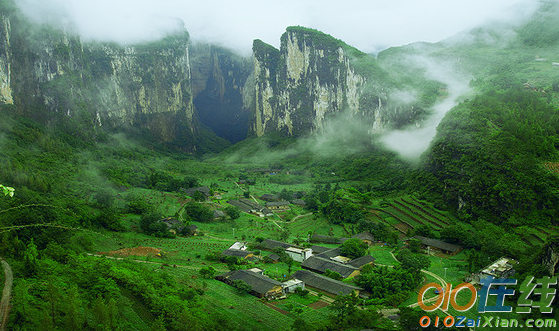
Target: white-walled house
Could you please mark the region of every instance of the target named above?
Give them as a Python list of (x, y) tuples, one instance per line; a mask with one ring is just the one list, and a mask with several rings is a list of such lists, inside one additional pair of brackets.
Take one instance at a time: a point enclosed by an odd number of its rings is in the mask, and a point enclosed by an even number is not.
[(298, 262), (302, 262), (309, 258), (312, 254), (312, 249), (308, 248), (303, 249), (294, 247), (289, 247), (285, 249), (285, 251), (293, 260)]

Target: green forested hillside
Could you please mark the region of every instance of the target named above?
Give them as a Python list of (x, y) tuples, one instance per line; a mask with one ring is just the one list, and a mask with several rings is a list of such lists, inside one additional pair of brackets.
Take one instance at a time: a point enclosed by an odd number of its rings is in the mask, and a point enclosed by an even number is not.
[[(277, 132), (247, 139), (223, 150), (227, 144), (202, 127), (196, 133), (196, 152), (185, 154), (181, 141), (163, 145), (138, 128), (123, 130), (88, 126), (79, 115), (62, 121), (23, 115), (44, 108), (22, 109), (24, 102), (0, 107), (0, 184), (14, 189), (14, 196), (0, 194), (0, 256), (12, 266), (14, 277), (12, 304), (7, 330), (312, 330), (407, 330), (418, 328), (418, 320), (425, 312), (412, 309), (421, 285), (442, 279), (455, 286), (502, 255), (518, 260), (516, 279), (551, 275), (559, 226), (559, 66), (552, 65), (559, 43), (552, 24), (557, 17), (557, 5), (547, 1), (532, 20), (513, 28), (514, 34), (500, 34), (504, 28), (481, 28), (471, 31), (469, 40), (459, 37), (436, 44), (421, 44), (386, 50), (368, 67), (369, 58), (338, 40), (314, 30), (294, 26), (287, 30), (308, 33), (316, 43), (323, 39), (333, 47), (348, 47), (360, 72), (387, 73), (391, 87), (419, 91), (417, 106), (427, 113), (432, 105), (448, 96), (447, 86), (427, 74), (427, 69), (406, 60), (411, 56), (428, 57), (435, 63), (450, 60), (471, 77), (470, 90), (438, 125), (436, 137), (417, 163), (411, 163), (383, 146), (377, 134), (370, 135), (361, 123), (343, 123), (329, 132), (288, 138)], [(253, 296), (241, 281), (228, 285), (213, 276), (241, 269), (262, 268), (265, 275), (281, 282), (303, 267), (282, 249), (267, 249), (262, 243), (267, 239), (280, 240), (304, 248), (349, 250), (342, 240), (366, 231), (375, 237), (370, 247), (353, 239), (358, 255), (372, 255), (377, 266), (364, 266), (358, 275), (344, 279), (344, 283), (363, 287), (364, 298), (336, 295), (315, 289), (270, 301)], [(422, 251), (419, 241), (402, 241), (416, 234), (462, 246), (456, 256)], [(262, 205), (287, 201), (287, 210), (275, 210), (266, 215), (237, 207), (227, 202), (243, 200)], [(231, 257), (222, 253), (236, 241), (246, 242), (255, 259)], [(269, 63), (280, 61), (277, 51), (258, 41), (253, 44)], [(333, 279), (342, 279), (341, 274), (328, 269), (324, 274)], [(537, 312), (518, 319), (543, 317)], [(398, 313), (397, 323), (385, 317)]]
[(454, 208), (463, 219), (473, 221), (483, 219), (508, 226), (558, 224), (556, 219), (559, 194), (559, 177), (545, 166), (549, 162), (556, 162), (559, 157), (557, 150), (559, 146), (559, 114), (556, 108), (549, 104), (539, 93), (518, 88), (513, 88), (506, 90), (498, 90), (482, 94), (460, 104), (448, 114), (438, 128), (438, 135), (424, 159), (425, 174), (432, 177), (426, 177), (426, 191), (440, 193), (443, 200)]

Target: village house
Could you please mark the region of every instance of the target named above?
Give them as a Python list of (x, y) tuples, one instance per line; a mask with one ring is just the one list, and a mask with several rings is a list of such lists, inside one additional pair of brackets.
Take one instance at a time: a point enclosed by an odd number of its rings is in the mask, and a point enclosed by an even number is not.
[(468, 276), (466, 281), (475, 284), (480, 284), (481, 280), (491, 276), (497, 279), (501, 279), (510, 278), (514, 276), (516, 272), (514, 268), (518, 263), (516, 260), (509, 258), (505, 257), (501, 257), (501, 258), (493, 262), (475, 274)]
[(243, 198), (238, 200), (232, 200), (228, 201), (228, 203), (239, 208), (244, 212), (257, 215), (261, 217), (266, 217), (273, 216), (273, 212), (267, 208), (263, 206), (252, 200)]
[(423, 248), (427, 250), (428, 253), (433, 252), (439, 252), (450, 255), (454, 255), (458, 253), (462, 248), (461, 246), (444, 242), (436, 239), (427, 238), (422, 236), (415, 236), (411, 239), (416, 239), (420, 241)]
[(192, 197), (196, 191), (201, 192), (206, 198), (210, 196), (210, 189), (206, 186), (200, 186), (202, 187), (198, 187), (186, 189), (180, 189), (185, 192), (185, 194)]
[(312, 254), (312, 249), (307, 248), (303, 249), (294, 247), (289, 247), (285, 249), (285, 251), (293, 260), (298, 262), (302, 262), (308, 259)]
[(364, 232), (363, 232), (353, 235), (352, 238), (356, 238), (362, 240), (362, 241), (370, 246), (375, 243), (374, 237), (370, 232), (366, 231)]
[(169, 217), (159, 221), (160, 222), (166, 225), (167, 228), (169, 232), (173, 234), (182, 233), (185, 228), (183, 222), (179, 221), (179, 220), (172, 217)]
[(297, 288), (305, 289), (305, 284), (303, 281), (296, 279), (292, 279), (282, 283), (282, 287), (284, 292), (287, 293), (294, 293)]
[(353, 292), (359, 293), (365, 289), (355, 286), (339, 281), (330, 278), (307, 270), (299, 270), (293, 274), (293, 278), (300, 280), (304, 282), (306, 286), (311, 287), (324, 292), (334, 295), (340, 295), (338, 294), (347, 295)]
[(246, 259), (251, 257), (254, 256), (254, 252), (246, 250), (232, 249), (228, 249), (224, 251), (221, 253), (225, 256), (232, 256), (237, 257), (242, 259)]
[(303, 207), (307, 207), (305, 206), (307, 205), (305, 201), (301, 199), (295, 199), (290, 202), (294, 205), (295, 205)]
[(332, 237), (328, 236), (322, 235), (313, 234), (310, 239), (310, 242), (313, 243), (317, 243), (336, 244), (340, 244), (341, 242), (339, 238)]
[(273, 299), (277, 299), (283, 297), (284, 295), (281, 283), (264, 275), (247, 270), (237, 270), (216, 276), (216, 279), (231, 285), (236, 280), (241, 280), (251, 287), (250, 293), (260, 298)]
[(183, 233), (186, 233), (193, 236), (197, 235), (199, 231), (198, 232), (198, 227), (196, 225), (190, 224), (192, 225), (187, 225), (185, 229), (184, 228)]
[(225, 219), (226, 215), (223, 211), (219, 210), (214, 210), (213, 212), (213, 216), (214, 220), (221, 220)]
[(256, 183), (257, 182), (253, 179), (242, 179), (237, 182), (238, 184), (255, 185)]
[(248, 246), (247, 247), (247, 242), (235, 242), (234, 244), (229, 247), (229, 249), (240, 250), (246, 250)]
[(312, 250), (314, 255), (318, 255), (327, 251), (328, 251), (332, 250), (332, 248), (320, 246), (318, 245), (313, 245), (310, 247)]
[(316, 256), (312, 256), (304, 261), (301, 265), (302, 268), (318, 273), (323, 274), (328, 270), (338, 273), (343, 278), (355, 277), (360, 273), (359, 269), (351, 265), (338, 262), (331, 260), (332, 259)]
[(280, 200), (279, 196), (274, 194), (265, 194), (261, 196), (260, 199), (266, 201), (271, 202)]
[(274, 201), (272, 202), (268, 202), (266, 203), (266, 207), (273, 211), (283, 211), (288, 210), (291, 208), (289, 206), (289, 202), (285, 201)]
[(361, 269), (363, 266), (368, 265), (374, 265), (375, 258), (369, 255), (364, 255), (364, 256), (354, 259), (349, 262), (349, 266), (350, 265), (356, 268)]
[(265, 260), (269, 260), (269, 262), (274, 263), (275, 263), (279, 262), (280, 258), (278, 254), (273, 253), (268, 255), (263, 259)]
[(277, 248), (281, 248), (286, 249), (292, 246), (290, 244), (283, 242), (270, 239), (264, 239), (259, 245), (262, 249), (273, 250)]
[(316, 256), (325, 258), (330, 259), (339, 256), (341, 256), (341, 249), (338, 247), (334, 248), (332, 248), (322, 252), (323, 253), (317, 254), (316, 255)]
[(262, 269), (258, 268), (253, 268), (249, 269), (246, 270), (262, 275), (264, 274), (264, 271)]

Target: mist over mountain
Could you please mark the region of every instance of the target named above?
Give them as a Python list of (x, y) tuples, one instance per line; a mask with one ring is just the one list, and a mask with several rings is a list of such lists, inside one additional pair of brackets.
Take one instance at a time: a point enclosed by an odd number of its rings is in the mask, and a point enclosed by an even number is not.
[[(270, 331), (415, 330), (436, 316), (415, 306), (421, 289), (434, 274), (441, 285), (478, 281), (497, 264), (519, 283), (557, 274), (559, 231), (559, 1), (356, 1), (208, 1), (195, 4), (177, 0), (149, 1), (0, 0), (0, 194), (0, 284), (5, 284), (0, 309), (0, 330), (257, 330)], [(559, 317), (558, 300), (554, 300), (554, 315), (542, 313), (536, 305), (530, 314), (509, 315), (525, 325), (529, 320), (554, 321)], [(505, 304), (520, 307), (514, 299)]]

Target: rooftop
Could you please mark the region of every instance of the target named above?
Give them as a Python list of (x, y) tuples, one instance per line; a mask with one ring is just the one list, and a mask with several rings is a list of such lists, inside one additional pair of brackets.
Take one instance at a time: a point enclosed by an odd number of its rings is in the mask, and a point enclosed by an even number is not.
[(322, 273), (326, 272), (328, 270), (339, 273), (343, 278), (347, 278), (354, 272), (359, 269), (353, 266), (337, 262), (330, 259), (317, 256), (312, 256), (300, 264), (303, 268), (308, 269)]
[(319, 235), (315, 234), (311, 236), (310, 241), (313, 242), (329, 243), (334, 244), (338, 244), (342, 242), (337, 238), (323, 235)]
[(514, 265), (518, 262), (510, 258), (502, 257), (492, 263), (481, 271), (483, 273), (499, 277), (499, 273), (500, 274), (506, 271), (513, 269)]
[(349, 294), (355, 290), (364, 290), (362, 288), (355, 286), (339, 281), (330, 278), (307, 270), (299, 270), (292, 275), (296, 279), (302, 280), (307, 285), (332, 294), (337, 295), (341, 293), (345, 295)]
[(352, 238), (357, 238), (363, 240), (374, 241), (374, 237), (370, 232), (366, 231), (364, 232), (363, 232), (353, 235)]
[(332, 250), (332, 248), (325, 247), (316, 245), (313, 245), (310, 247), (315, 255), (323, 253), (327, 251)]
[(360, 257), (353, 260), (348, 263), (354, 267), (359, 268), (360, 268), (365, 265), (371, 263), (375, 262), (375, 258), (369, 255), (365, 255), (365, 256)]
[(294, 247), (289, 247), (284, 250), (292, 252), (294, 253), (301, 254), (306, 251), (309, 251), (309, 249), (302, 249)]
[(264, 239), (261, 243), (260, 245), (265, 248), (271, 250), (275, 249), (279, 247), (286, 249), (293, 246), (287, 243), (274, 240), (270, 239)]
[(281, 283), (275, 280), (261, 274), (246, 270), (238, 270), (218, 276), (224, 279), (231, 281), (237, 280), (241, 280), (248, 284), (253, 289), (251, 290), (259, 294), (265, 294), (276, 286), (281, 286)]
[(266, 207), (283, 206), (288, 206), (289, 204), (289, 202), (285, 201), (271, 201), (273, 202), (268, 202), (266, 203)]
[(202, 193), (207, 197), (210, 195), (210, 189), (206, 186), (202, 186), (200, 187), (191, 188), (184, 190), (186, 194), (186, 195), (191, 196), (197, 191), (198, 191)]
[(455, 252), (461, 249), (462, 247), (458, 245), (448, 243), (435, 239), (425, 237), (421, 236), (414, 236), (413, 239), (415, 239), (420, 240), (423, 245), (434, 247), (443, 250), (451, 252)]
[(226, 256), (234, 256), (244, 258), (251, 254), (255, 254), (252, 251), (235, 249), (228, 249), (222, 252), (222, 254)]

